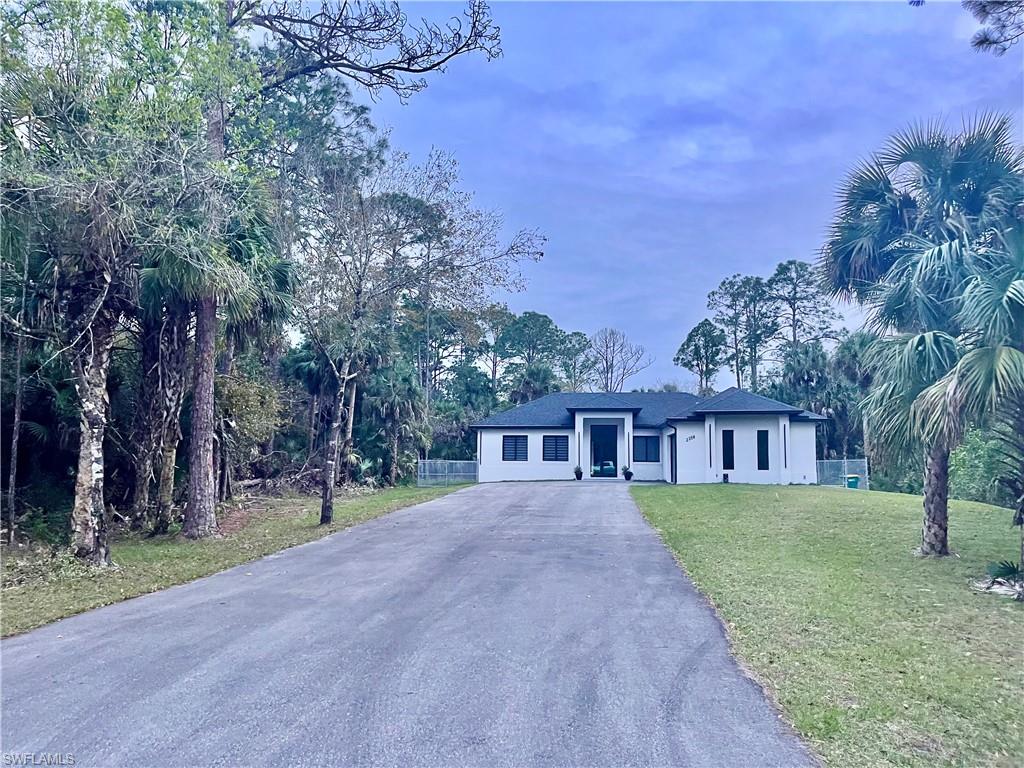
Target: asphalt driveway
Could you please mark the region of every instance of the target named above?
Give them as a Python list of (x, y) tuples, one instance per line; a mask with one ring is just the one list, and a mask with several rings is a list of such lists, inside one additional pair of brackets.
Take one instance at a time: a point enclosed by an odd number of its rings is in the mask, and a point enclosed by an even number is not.
[(84, 614), (2, 642), (2, 751), (9, 753), (73, 754), (76, 766), (256, 766), (313, 765), (433, 766), (769, 766), (777, 768), (813, 765), (800, 743), (730, 657), (722, 627), (634, 506), (624, 483), (566, 483), (483, 484), (395, 513), (327, 538), (182, 586)]

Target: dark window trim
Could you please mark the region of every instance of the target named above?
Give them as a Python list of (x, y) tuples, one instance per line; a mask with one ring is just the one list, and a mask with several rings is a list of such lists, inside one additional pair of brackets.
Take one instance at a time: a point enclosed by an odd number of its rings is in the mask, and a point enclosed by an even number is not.
[(757, 467), (758, 471), (768, 471), (770, 468), (770, 462), (769, 439), (770, 435), (769, 430), (757, 430)]
[[(528, 461), (528, 435), (513, 435), (502, 435), (502, 462), (521, 461)], [(522, 449), (520, 454), (520, 445)]]
[[(569, 462), (569, 437), (566, 435), (543, 435), (542, 440), (542, 461), (549, 462)], [(549, 458), (549, 441), (553, 441), (554, 447), (551, 449), (554, 454), (555, 458)]]
[[(652, 436), (644, 435), (633, 435), (633, 459), (634, 463), (661, 463), (660, 452), (661, 454), (660, 436), (656, 435)], [(650, 453), (649, 447), (652, 440), (654, 442), (656, 458), (649, 458)], [(644, 446), (642, 450), (638, 450), (637, 445), (637, 441), (644, 441)]]
[[(722, 441), (722, 467), (723, 471), (730, 471), (735, 470), (735, 433), (733, 429), (724, 429), (721, 431)], [(727, 445), (726, 441), (726, 435), (730, 437)]]

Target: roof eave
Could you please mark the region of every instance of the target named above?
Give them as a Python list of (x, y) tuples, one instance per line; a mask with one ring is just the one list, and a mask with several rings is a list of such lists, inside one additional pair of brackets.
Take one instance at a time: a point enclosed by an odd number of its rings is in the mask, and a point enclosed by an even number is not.
[(635, 414), (643, 411), (642, 407), (622, 407), (600, 406), (570, 406), (565, 409), (572, 414), (578, 411), (618, 412), (631, 412)]
[(537, 424), (472, 424), (467, 428), (472, 429), (557, 429), (572, 430), (574, 425)]

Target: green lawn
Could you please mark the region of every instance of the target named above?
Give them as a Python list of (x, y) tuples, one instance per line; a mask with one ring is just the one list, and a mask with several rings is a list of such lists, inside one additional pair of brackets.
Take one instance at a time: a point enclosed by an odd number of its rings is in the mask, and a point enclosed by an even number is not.
[(416, 488), (402, 487), (336, 499), (333, 525), (319, 527), (319, 498), (299, 497), (254, 500), (222, 512), (224, 527), (233, 531), (223, 536), (193, 543), (176, 536), (151, 539), (132, 537), (114, 542), (111, 556), (117, 568), (97, 569), (82, 566), (66, 555), (56, 557), (38, 554), (4, 555), (0, 596), (0, 628), (6, 637), (86, 610), (186, 582), (337, 531), (406, 506), (436, 498), (458, 488)]
[(958, 556), (937, 560), (912, 555), (919, 534), (921, 499), (913, 496), (828, 488), (705, 485), (701, 486), (633, 486), (633, 496), (700, 589), (711, 599), (727, 626), (737, 656), (780, 704), (786, 716), (830, 766), (1024, 766), (1024, 606), (1007, 599), (971, 591), (970, 584), (992, 560), (1012, 558), (1019, 544), (1007, 510), (969, 502), (951, 502), (950, 541)]

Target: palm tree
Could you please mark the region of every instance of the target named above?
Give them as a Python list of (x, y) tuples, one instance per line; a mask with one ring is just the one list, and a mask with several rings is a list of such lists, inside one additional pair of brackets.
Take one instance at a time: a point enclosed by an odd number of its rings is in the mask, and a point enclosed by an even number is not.
[(380, 432), (387, 442), (389, 449), (388, 481), (393, 487), (397, 483), (401, 451), (401, 440), (415, 435), (415, 425), (423, 421), (426, 415), (426, 404), (417, 374), (410, 365), (400, 364), (388, 369), (381, 369), (375, 375), (366, 399), (367, 406), (381, 422)]
[[(246, 277), (251, 290), (229, 294), (224, 306), (225, 322), (224, 336), (225, 342), (219, 365), (219, 374), (232, 376), (235, 355), (257, 345), (273, 357), (280, 348), (280, 338), (284, 324), (291, 317), (295, 283), (294, 263), (277, 252), (274, 229), (263, 210), (258, 207), (251, 217), (238, 228), (229, 241), (231, 257)], [(220, 502), (232, 497), (232, 450), (234, 438), (231, 433), (231, 415), (220, 412), (215, 428), (217, 437), (215, 469), (218, 475), (217, 496)]]
[(509, 394), (510, 401), (516, 404), (522, 404), (558, 390), (557, 379), (552, 369), (547, 364), (534, 362), (526, 366), (514, 387)]
[[(963, 330), (961, 338), (966, 350), (946, 374), (924, 391), (913, 403), (912, 417), (917, 429), (928, 437), (949, 433), (963, 422), (991, 422), (1000, 447), (1002, 471), (999, 480), (1015, 500), (1013, 524), (1024, 528), (1024, 215), (1024, 208), (1018, 208), (1016, 217), (1007, 223), (1007, 229), (991, 231), (976, 244), (967, 263), (968, 279), (958, 302), (957, 318)], [(1022, 535), (1020, 567), (1024, 568), (1024, 540)]]
[(852, 171), (842, 185), (837, 210), (820, 260), (826, 286), (836, 296), (864, 301), (874, 285), (890, 270), (914, 235), (936, 244), (951, 242), (958, 235), (970, 238), (1000, 224), (1019, 201), (1019, 150), (1014, 146), (1012, 123), (1008, 116), (981, 115), (953, 136), (946, 135), (940, 123), (914, 126), (893, 136), (881, 151)]
[(235, 344), (265, 323), (280, 324), (287, 315), (292, 287), (291, 265), (277, 253), (273, 230), (265, 213), (268, 203), (259, 189), (240, 180), (232, 196), (239, 206), (229, 224), (222, 247), (214, 250), (207, 269), (197, 275), (191, 291), (196, 313), (196, 346), (189, 465), (189, 486), (183, 533), (188, 538), (199, 538), (215, 533), (217, 525), (215, 507), (220, 494), (216, 484), (215, 437), (217, 430), (214, 399), (216, 341), (220, 330), (218, 311), (224, 315), (229, 333), (226, 360), (230, 362)]
[(965, 125), (960, 133), (948, 136), (940, 124), (917, 125), (892, 137), (883, 150), (852, 173), (842, 188), (838, 211), (821, 258), (826, 283), (833, 293), (872, 306), (874, 326), (892, 338), (880, 342), (874, 358), (875, 385), (864, 405), (868, 424), (875, 430), (870, 443), (879, 452), (900, 452), (912, 445), (923, 446), (926, 457), (922, 554), (948, 554), (946, 533), (949, 454), (962, 433), (964, 422), (960, 408), (950, 411), (957, 416), (942, 421), (940, 429), (922, 429), (923, 421), (912, 414), (916, 400), (953, 370), (964, 352), (958, 303), (969, 281), (972, 247), (1004, 229), (1019, 196), (1022, 157), (1014, 143), (1010, 118), (984, 115)]

